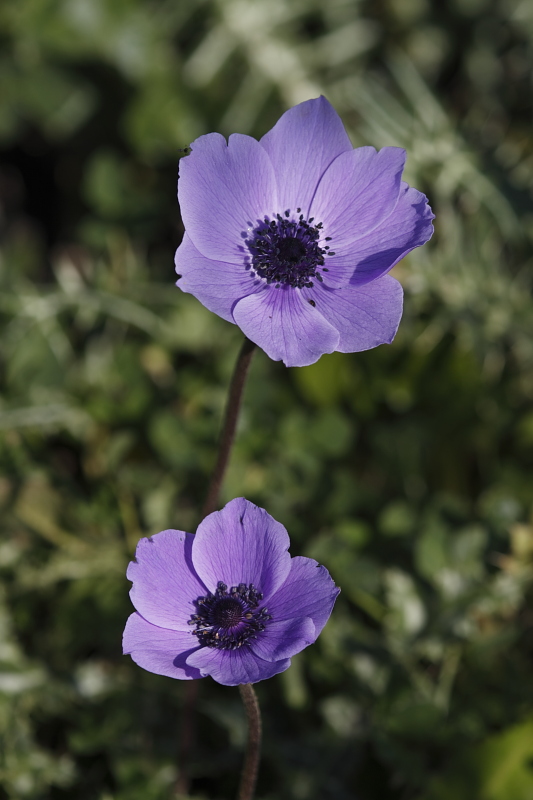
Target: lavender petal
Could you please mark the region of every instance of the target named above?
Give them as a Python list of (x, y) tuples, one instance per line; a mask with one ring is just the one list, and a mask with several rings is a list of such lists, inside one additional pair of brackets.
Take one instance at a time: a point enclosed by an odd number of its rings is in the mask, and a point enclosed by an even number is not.
[(255, 139), (239, 134), (231, 135), (228, 142), (220, 134), (212, 133), (200, 137), (192, 143), (192, 153), (180, 161), (180, 175), (178, 183), (178, 197), (185, 228), (196, 249), (205, 257), (218, 261), (239, 264), (243, 263), (244, 242), (249, 232), (265, 214), (270, 214), (278, 205), (276, 182), (272, 165), (265, 151)]
[(286, 366), (305, 366), (313, 363), (325, 353), (330, 353), (337, 349), (339, 338), (338, 332), (305, 298), (301, 290), (290, 287), (270, 288), (242, 299), (237, 303), (233, 311), (233, 316), (236, 323), (243, 331), (245, 335), (263, 349), (272, 360), (283, 360)]
[(175, 261), (176, 271), (180, 276), (177, 285), (182, 291), (193, 294), (205, 307), (233, 324), (232, 308), (239, 299), (255, 292), (261, 288), (261, 282), (246, 269), (244, 262), (239, 264), (232, 264), (206, 258), (194, 246), (189, 236), (185, 234), (182, 242), (176, 253)]
[(296, 616), (302, 615), (311, 619), (314, 625), (314, 637), (312, 641), (316, 640), (330, 616), (335, 601), (340, 591), (325, 568), (312, 559), (303, 557), (294, 557), (291, 561), (291, 572), (283, 585), (269, 600), (269, 611), (272, 615), (273, 620), (290, 621)]
[(267, 661), (276, 661), (293, 656), (315, 641), (317, 636), (314, 623), (309, 617), (303, 616), (298, 608), (298, 618), (283, 620), (272, 619), (258, 637), (250, 642), (250, 648), (254, 654)]
[[(401, 177), (406, 157), (405, 150), (395, 147), (386, 147), (378, 152), (373, 147), (361, 147), (339, 156), (327, 170), (317, 188), (311, 208), (312, 215), (323, 224), (325, 233), (331, 238), (330, 248), (337, 254), (354, 250), (356, 241), (383, 223), (390, 215), (396, 206), (400, 192)], [(328, 266), (332, 266), (334, 262), (328, 256)], [(335, 273), (331, 268), (330, 281)]]
[(253, 584), (258, 591), (262, 592), (265, 600), (282, 585), (290, 570), (289, 539), (286, 529), (263, 509), (242, 498), (237, 498), (228, 503), (221, 511), (214, 512), (204, 519), (198, 528), (192, 548), (192, 558), (195, 569), (211, 592), (215, 592), (218, 582), (224, 582), (229, 588), (242, 584)]
[(287, 669), (290, 665), (290, 658), (277, 661), (266, 661), (258, 657), (247, 646), (234, 650), (222, 650), (203, 648), (189, 655), (186, 663), (192, 668), (199, 670), (202, 676), (210, 676), (216, 681), (224, 685), (233, 686), (243, 683), (254, 683), (271, 677)]
[(137, 546), (135, 560), (129, 563), (127, 576), (133, 583), (130, 595), (133, 605), (146, 620), (154, 625), (176, 631), (190, 631), (188, 622), (195, 609), (193, 602), (197, 597), (205, 594), (206, 588), (197, 575), (191, 562), (191, 548), (194, 537), (190, 534), (181, 531), (167, 530), (148, 538), (141, 539)]
[(402, 183), (400, 197), (392, 213), (382, 224), (367, 235), (355, 241), (343, 252), (335, 251), (335, 255), (327, 260), (331, 275), (336, 275), (338, 285), (344, 285), (348, 282), (361, 285), (375, 280), (388, 272), (413, 249), (426, 243), (432, 236), (434, 215), (425, 196), (421, 192)]
[(360, 286), (351, 284), (340, 289), (332, 290), (322, 286), (312, 290), (303, 290), (316, 304), (316, 309), (339, 331), (340, 337), (336, 350), (346, 353), (364, 351), (385, 343), (391, 343), (397, 331), (401, 319), (403, 306), (403, 290), (400, 283), (390, 276), (386, 275), (377, 280)]
[(340, 118), (326, 98), (321, 97), (300, 104), (285, 112), (272, 129), (261, 138), (260, 143), (269, 156), (274, 168), (278, 184), (279, 212), (290, 209), (294, 212), (300, 206), (306, 215), (316, 187), (322, 175), (335, 158), (343, 152), (352, 150), (352, 145)]
[(134, 662), (146, 670), (150, 672), (182, 680), (190, 680), (202, 677), (200, 671), (187, 663), (187, 658), (198, 649), (198, 642), (191, 632), (187, 633), (158, 627), (148, 622), (139, 613), (133, 613), (128, 619), (123, 636), (123, 654), (129, 654)]

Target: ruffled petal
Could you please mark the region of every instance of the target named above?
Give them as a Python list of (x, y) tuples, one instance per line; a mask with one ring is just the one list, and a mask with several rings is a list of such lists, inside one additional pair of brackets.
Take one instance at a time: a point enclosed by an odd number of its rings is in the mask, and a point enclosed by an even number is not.
[(160, 628), (149, 623), (139, 613), (133, 613), (128, 619), (123, 636), (123, 654), (129, 654), (134, 662), (144, 669), (153, 673), (163, 675), (182, 680), (197, 679), (203, 677), (199, 670), (189, 665), (186, 660), (195, 650), (199, 649), (197, 640), (190, 631), (188, 633)]
[(342, 250), (335, 249), (335, 255), (328, 259), (329, 276), (324, 281), (331, 286), (340, 286), (349, 283), (365, 284), (387, 273), (405, 256), (413, 249), (426, 243), (432, 236), (434, 215), (424, 194), (402, 182), (400, 197), (392, 213), (379, 227)]
[(185, 229), (197, 250), (206, 257), (217, 261), (241, 264), (247, 251), (243, 242), (266, 214), (271, 214), (278, 206), (276, 182), (272, 165), (263, 147), (252, 137), (239, 134), (232, 134), (227, 142), (221, 134), (211, 133), (198, 138), (191, 144), (192, 152), (180, 161), (178, 195)]
[(315, 362), (325, 353), (330, 353), (337, 349), (339, 335), (337, 330), (305, 300), (300, 290), (289, 287), (269, 287), (238, 301), (233, 311), (233, 318), (245, 335), (263, 349), (272, 360), (283, 360), (286, 366), (306, 366)]
[(237, 265), (210, 259), (202, 255), (194, 246), (189, 236), (185, 234), (182, 242), (176, 253), (175, 261), (176, 271), (179, 276), (177, 285), (182, 291), (193, 294), (205, 307), (233, 324), (232, 308), (236, 301), (259, 290), (263, 284), (261, 280), (253, 276), (243, 263)]
[(247, 585), (252, 584), (261, 592), (266, 600), (283, 582), (290, 572), (289, 538), (286, 529), (263, 509), (242, 498), (236, 498), (228, 503), (221, 511), (214, 512), (204, 519), (199, 526), (192, 547), (192, 558), (196, 571), (213, 594), (219, 581), (225, 583), (229, 588), (243, 583)]
[(339, 116), (327, 100), (322, 97), (306, 101), (285, 112), (273, 128), (261, 138), (260, 143), (267, 152), (274, 167), (278, 186), (279, 212), (289, 209), (296, 213), (296, 207), (301, 207), (306, 214), (321, 176), (336, 157), (345, 151), (352, 150), (352, 145)]
[(127, 576), (133, 583), (130, 595), (133, 604), (139, 613), (149, 622), (162, 628), (166, 628), (176, 631), (191, 631), (187, 621), (196, 611), (193, 601), (206, 594), (206, 588), (197, 575), (191, 562), (191, 546), (194, 538), (192, 534), (174, 530), (167, 530), (148, 538), (141, 539), (137, 546), (135, 558), (128, 566)]
[(331, 238), (329, 245), (336, 254), (347, 252), (357, 240), (378, 226), (391, 214), (397, 203), (400, 191), (402, 173), (405, 163), (406, 151), (397, 147), (385, 147), (378, 152), (372, 147), (361, 147), (341, 155), (332, 163), (323, 176), (317, 188), (310, 210), (311, 216), (323, 224), (325, 233)]
[(258, 656), (267, 661), (278, 661), (284, 658), (290, 658), (315, 641), (317, 636), (314, 623), (309, 617), (302, 616), (297, 619), (281, 620), (271, 620), (263, 631), (257, 634), (257, 639), (250, 641), (250, 649)]
[(311, 618), (314, 624), (314, 636), (312, 641), (316, 640), (330, 616), (335, 601), (341, 590), (335, 585), (326, 568), (313, 559), (302, 557), (294, 557), (291, 562), (291, 572), (283, 585), (269, 601), (268, 608), (274, 620), (291, 620), (299, 615)]
[(338, 330), (340, 335), (339, 343), (336, 349), (340, 352), (348, 353), (361, 351), (373, 348), (381, 344), (392, 342), (397, 331), (401, 319), (403, 307), (403, 290), (399, 282), (390, 276), (386, 275), (377, 280), (363, 285), (354, 285), (350, 284), (339, 289), (329, 289), (322, 286), (301, 290), (305, 295), (316, 303), (316, 310), (320, 312), (330, 324)]
[(266, 661), (257, 657), (248, 647), (244, 646), (236, 650), (220, 650), (213, 648), (204, 647), (189, 655), (187, 663), (194, 668), (200, 670), (202, 677), (209, 676), (221, 684), (231, 686), (248, 683), (254, 683), (271, 677), (287, 669), (290, 665), (290, 659), (284, 659), (276, 662)]

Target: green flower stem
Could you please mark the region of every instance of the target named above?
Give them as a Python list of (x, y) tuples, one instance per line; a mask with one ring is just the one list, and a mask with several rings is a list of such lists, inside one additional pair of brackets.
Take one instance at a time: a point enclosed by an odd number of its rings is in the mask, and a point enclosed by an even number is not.
[(256, 345), (247, 338), (245, 338), (238, 357), (231, 381), (219, 445), (217, 461), (212, 475), (202, 513), (202, 519), (212, 512), (217, 508), (220, 491), (228, 464), (231, 451), (234, 442), (238, 417), (242, 401), (244, 387), (252, 358)]
[[(231, 381), (219, 443), (217, 460), (211, 478), (202, 512), (201, 520), (217, 509), (221, 489), (235, 437), (238, 418), (247, 376), (256, 344), (245, 338), (238, 356)], [(194, 749), (196, 734), (196, 707), (198, 695), (198, 681), (190, 681), (185, 685), (183, 719), (179, 752), (180, 771), (175, 787), (176, 799), (188, 794), (190, 782), (188, 766)]]
[(239, 689), (247, 717), (248, 725), (248, 737), (246, 754), (242, 772), (238, 796), (238, 800), (253, 800), (254, 796), (260, 757), (262, 730), (261, 715), (257, 697), (252, 684), (240, 684)]

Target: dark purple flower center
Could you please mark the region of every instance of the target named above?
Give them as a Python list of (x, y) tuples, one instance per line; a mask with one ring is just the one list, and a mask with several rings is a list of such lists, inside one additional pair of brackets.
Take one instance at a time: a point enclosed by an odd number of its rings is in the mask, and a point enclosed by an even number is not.
[[(334, 255), (328, 244), (322, 247), (320, 243), (323, 238), (322, 223), (313, 224), (314, 218), (304, 219), (301, 209), (297, 208), (298, 219), (291, 218), (291, 210), (286, 210), (283, 217), (279, 212), (271, 219), (267, 216), (253, 231), (250, 238), (245, 240), (251, 255), (251, 260), (247, 261), (247, 268), (251, 268), (256, 275), (270, 284), (274, 283), (277, 288), (284, 285), (300, 288), (313, 288), (313, 277), (322, 282), (321, 272), (329, 271), (324, 267), (326, 255)], [(323, 241), (330, 241), (330, 237), (326, 237)]]
[(250, 640), (257, 638), (257, 634), (265, 629), (266, 624), (271, 618), (267, 608), (257, 609), (263, 597), (262, 593), (256, 590), (253, 584), (247, 585), (242, 583), (229, 589), (223, 582), (218, 582), (216, 591), (197, 598), (194, 602), (196, 613), (192, 615), (189, 624), (197, 627), (193, 632), (198, 638), (200, 644), (209, 647), (227, 650), (235, 650)]

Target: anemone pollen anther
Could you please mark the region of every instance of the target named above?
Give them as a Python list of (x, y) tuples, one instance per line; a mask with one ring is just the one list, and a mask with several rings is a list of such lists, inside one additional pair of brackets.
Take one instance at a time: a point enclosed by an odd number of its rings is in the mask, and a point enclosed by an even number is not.
[(267, 622), (271, 619), (267, 608), (256, 609), (264, 596), (253, 585), (239, 584), (228, 589), (227, 585), (219, 581), (215, 592), (197, 598), (194, 603), (198, 611), (191, 616), (189, 624), (196, 626), (195, 634), (203, 646), (226, 650), (235, 650), (250, 640), (257, 638), (257, 633), (264, 630)]
[(283, 214), (273, 214), (272, 218), (265, 216), (262, 222), (252, 231), (252, 235), (246, 241), (251, 257), (247, 262), (247, 267), (252, 269), (257, 276), (279, 289), (282, 285), (298, 288), (313, 288), (313, 279), (324, 282), (319, 270), (329, 272), (325, 267), (325, 255), (335, 255), (327, 244), (321, 245), (322, 241), (330, 241), (330, 237), (323, 238), (322, 223), (315, 223), (314, 216), (306, 220), (301, 212), (301, 208), (297, 208), (295, 217), (288, 208)]

